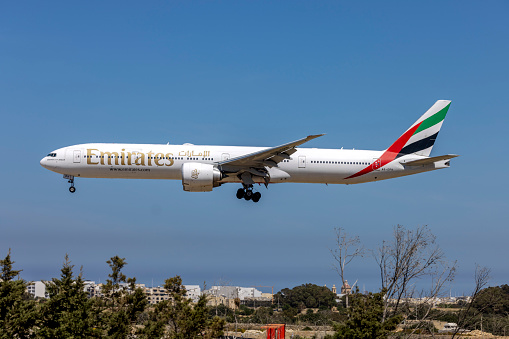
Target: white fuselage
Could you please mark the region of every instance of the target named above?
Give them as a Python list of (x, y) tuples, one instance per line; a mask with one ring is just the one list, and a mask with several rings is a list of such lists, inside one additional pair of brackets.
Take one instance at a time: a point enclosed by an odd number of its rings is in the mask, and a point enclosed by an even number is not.
[[(190, 162), (217, 165), (219, 162), (266, 149), (264, 147), (214, 146), (184, 144), (180, 145), (90, 143), (60, 148), (41, 160), (42, 166), (55, 172), (75, 177), (98, 178), (168, 179), (182, 180), (182, 164)], [(376, 169), (374, 162), (382, 155), (383, 151), (350, 150), (340, 149), (297, 148), (290, 158), (279, 163), (277, 168), (272, 168), (271, 183), (281, 182), (343, 184), (355, 184), (392, 178), (449, 167), (445, 161), (419, 166), (405, 166), (404, 162), (426, 158), (413, 154), (404, 156)], [(374, 169), (368, 173), (352, 178), (347, 178), (372, 165)], [(242, 182), (236, 175), (221, 179), (221, 183), (232, 182)], [(255, 182), (264, 182), (260, 179)]]

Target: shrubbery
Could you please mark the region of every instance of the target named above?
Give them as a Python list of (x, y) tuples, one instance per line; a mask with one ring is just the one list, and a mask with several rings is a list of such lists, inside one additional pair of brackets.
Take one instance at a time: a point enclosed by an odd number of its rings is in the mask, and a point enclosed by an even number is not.
[(122, 273), (122, 269), (126, 264), (125, 259), (116, 256), (107, 261), (112, 271), (102, 290), (103, 298), (89, 298), (84, 290), (84, 282), (80, 273), (76, 276), (73, 272), (73, 267), (67, 255), (59, 278), (54, 278), (46, 284), (49, 298), (44, 300), (35, 300), (26, 293), (27, 282), (15, 278), (20, 271), (13, 270), (13, 262), (9, 252), (5, 259), (0, 261), (2, 272), (0, 279), (0, 338), (125, 338), (135, 333), (138, 338), (196, 338), (199, 334), (201, 338), (215, 338), (223, 335), (225, 321), (217, 317), (209, 317), (205, 296), (201, 297), (196, 305), (191, 305), (191, 301), (185, 297), (186, 291), (179, 276), (167, 279), (164, 286), (170, 296), (170, 300), (161, 302), (152, 309), (148, 309), (148, 303), (144, 292), (135, 286), (136, 278), (128, 278)]

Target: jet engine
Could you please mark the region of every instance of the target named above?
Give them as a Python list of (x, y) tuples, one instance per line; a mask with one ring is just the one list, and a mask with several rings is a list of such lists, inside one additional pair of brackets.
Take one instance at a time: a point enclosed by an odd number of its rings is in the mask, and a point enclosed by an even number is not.
[(221, 173), (219, 169), (210, 164), (198, 163), (193, 163), (189, 162), (183, 164), (181, 169), (182, 177), (182, 182), (184, 191), (193, 192), (205, 192), (212, 191), (213, 187), (221, 186), (219, 182), (222, 177)]

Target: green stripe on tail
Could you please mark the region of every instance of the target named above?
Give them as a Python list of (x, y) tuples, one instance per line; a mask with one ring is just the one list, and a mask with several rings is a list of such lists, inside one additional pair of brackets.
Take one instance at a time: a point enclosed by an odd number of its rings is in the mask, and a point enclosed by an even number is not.
[(444, 120), (445, 117), (450, 106), (450, 103), (438, 112), (425, 120), (421, 123), (419, 127), (414, 133), (414, 135), (437, 124)]

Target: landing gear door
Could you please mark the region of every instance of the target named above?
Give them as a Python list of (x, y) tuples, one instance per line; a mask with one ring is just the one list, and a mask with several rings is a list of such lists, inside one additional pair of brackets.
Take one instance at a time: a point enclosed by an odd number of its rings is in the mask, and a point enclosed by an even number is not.
[(377, 159), (373, 159), (372, 168), (375, 171), (379, 171), (381, 166), (381, 162), (380, 158), (375, 158)]
[(74, 150), (73, 153), (73, 163), (80, 163), (81, 161), (81, 150)]
[(298, 167), (301, 168), (305, 168), (306, 166), (306, 156), (299, 156), (298, 159)]

